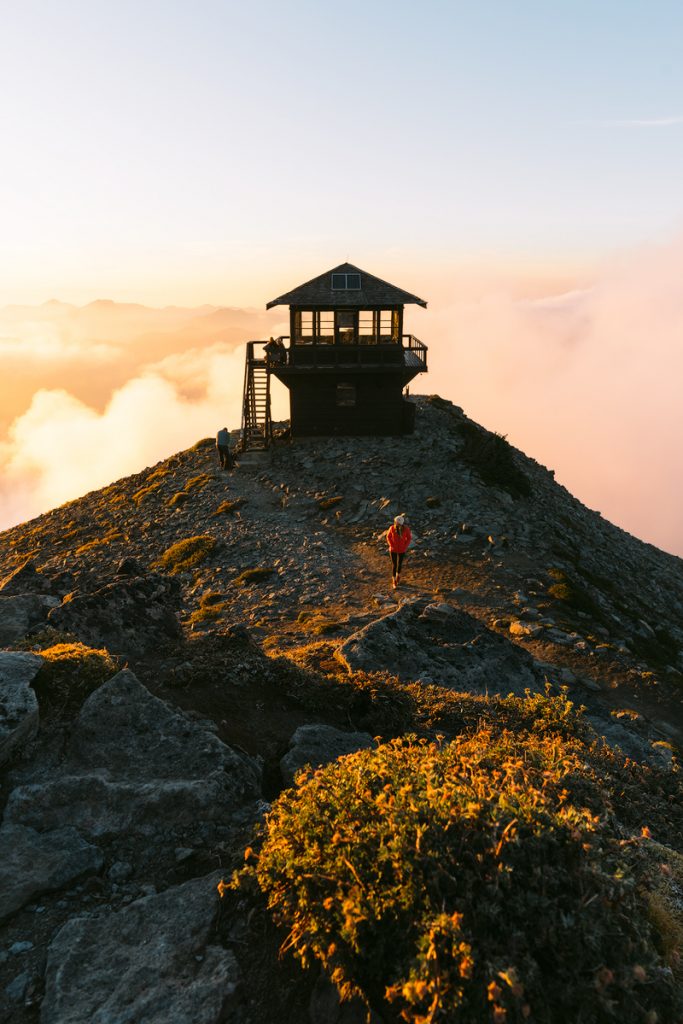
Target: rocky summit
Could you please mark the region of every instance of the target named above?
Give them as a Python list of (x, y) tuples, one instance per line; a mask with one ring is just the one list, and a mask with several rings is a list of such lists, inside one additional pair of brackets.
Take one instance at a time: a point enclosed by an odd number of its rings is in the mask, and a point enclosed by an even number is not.
[[(623, 789), (603, 811), (619, 843), (650, 842), (664, 874), (650, 888), (659, 894), (658, 964), (646, 984), (683, 991), (682, 810), (678, 760), (683, 738), (683, 562), (631, 536), (579, 502), (546, 469), (476, 423), (449, 401), (417, 396), (415, 434), (405, 437), (290, 440), (284, 423), (269, 451), (239, 453), (232, 473), (219, 470), (213, 439), (0, 534), (0, 1022), (56, 1024), (278, 1024), (336, 1024), (400, 1019), (371, 985), (337, 992), (324, 956), (304, 970), (290, 954), (286, 917), (270, 911), (261, 897), (227, 883), (250, 860), (271, 807), (322, 765), (353, 764), (407, 735), (422, 743), (443, 743), (554, 699), (580, 710), (583, 743), (652, 781), (650, 803)], [(398, 589), (393, 590), (385, 533), (397, 513), (405, 513), (413, 536)], [(496, 1020), (555, 1020), (523, 1009), (506, 1018), (490, 991)], [(644, 1005), (642, 1021), (667, 1023)]]

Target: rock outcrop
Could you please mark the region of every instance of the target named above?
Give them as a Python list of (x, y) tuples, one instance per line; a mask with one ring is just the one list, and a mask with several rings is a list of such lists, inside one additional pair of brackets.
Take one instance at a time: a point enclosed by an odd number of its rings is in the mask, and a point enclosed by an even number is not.
[(6, 596), (3, 591), (0, 595), (0, 646), (6, 647), (25, 637), (29, 631), (46, 623), (49, 612), (60, 604), (59, 598), (38, 594), (20, 594)]
[(211, 933), (218, 911), (219, 899), (216, 888), (221, 874), (214, 874), (139, 900), (117, 912), (95, 917), (74, 917), (57, 934), (49, 947), (41, 1024), (119, 1024), (141, 1022), (148, 1024), (220, 1024), (235, 1003), (241, 976), (233, 954), (211, 942)]
[(477, 694), (524, 694), (526, 688), (543, 692), (543, 678), (528, 653), (489, 629), (468, 613), (444, 603), (435, 604), (419, 599), (406, 602), (398, 609), (372, 622), (348, 638), (338, 649), (337, 656), (349, 671), (360, 670), (368, 672), (385, 671), (403, 681), (437, 685)]
[(37, 733), (39, 720), (38, 702), (35, 693), (30, 685), (43, 663), (43, 659), (34, 654), (19, 652), (0, 651), (0, 764), (4, 763), (17, 752)]
[(223, 818), (260, 794), (260, 770), (255, 761), (235, 752), (221, 742), (209, 728), (171, 709), (154, 696), (126, 669), (94, 692), (84, 705), (74, 729), (60, 774), (51, 781), (19, 786), (11, 792), (4, 820), (46, 830), (69, 823), (86, 836), (99, 837), (132, 833), (151, 834), (157, 829)]
[[(233, 474), (216, 474), (213, 439), (7, 532), (0, 556), (0, 643), (45, 650), (45, 673), (38, 653), (0, 651), (0, 775), (4, 812), (0, 833), (0, 1019), (23, 1024), (102, 1024), (217, 1024), (227, 1019), (246, 1024), (354, 1022), (366, 1016), (360, 1003), (340, 1003), (333, 987), (321, 980), (312, 991), (276, 958), (280, 940), (256, 911), (253, 920), (233, 892), (219, 905), (213, 869), (240, 866), (254, 826), (301, 767), (323, 765), (403, 731), (451, 736), (489, 705), (485, 696), (565, 691), (608, 744), (649, 765), (654, 787), (674, 777), (681, 736), (680, 688), (683, 683), (683, 563), (611, 526), (556, 484), (550, 472), (500, 440), (492, 448), (459, 408), (436, 398), (416, 398), (416, 433), (410, 437), (299, 439), (247, 457)], [(398, 592), (393, 590), (384, 532), (397, 512), (407, 512), (414, 533)], [(121, 656), (129, 667), (104, 683), (76, 641)], [(179, 541), (213, 540), (186, 565), (161, 560)], [(664, 812), (674, 834), (680, 803), (668, 797)]]
[(280, 761), (280, 769), (284, 783), (288, 786), (293, 785), (296, 772), (307, 766), (315, 768), (361, 749), (367, 749), (374, 745), (372, 737), (368, 733), (358, 732), (347, 732), (322, 724), (311, 724), (298, 727), (290, 741), (290, 748)]
[(84, 875), (99, 871), (103, 863), (103, 856), (97, 848), (83, 840), (73, 828), (67, 827), (41, 833), (20, 825), (5, 824), (0, 829), (0, 921), (4, 921), (37, 896), (60, 889)]
[(49, 623), (57, 629), (71, 633), (90, 646), (105, 647), (112, 653), (124, 655), (141, 655), (158, 648), (170, 639), (177, 639), (181, 634), (177, 616), (180, 588), (177, 580), (150, 572), (148, 576), (117, 579), (92, 592), (76, 592), (67, 596), (62, 604), (49, 613)]

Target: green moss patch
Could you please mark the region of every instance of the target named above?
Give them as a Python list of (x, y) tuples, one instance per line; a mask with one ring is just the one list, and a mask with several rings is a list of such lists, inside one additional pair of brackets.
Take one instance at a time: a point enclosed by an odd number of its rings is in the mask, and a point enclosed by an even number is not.
[(247, 502), (243, 497), (238, 497), (231, 500), (226, 500), (221, 503), (215, 511), (213, 515), (233, 514), (242, 508)]
[(189, 495), (183, 491), (184, 492), (177, 492), (169, 499), (168, 503), (169, 507), (176, 507), (186, 503), (189, 499)]
[(183, 489), (185, 493), (188, 493), (195, 490), (203, 489), (207, 484), (216, 479), (216, 475), (211, 473), (202, 473), (191, 478), (187, 481)]
[(199, 607), (190, 615), (190, 623), (193, 624), (210, 621), (214, 621), (220, 618), (228, 605), (225, 601), (224, 595), (217, 592), (207, 592), (201, 596)]
[(343, 495), (337, 495), (319, 501), (318, 506), (321, 511), (325, 511), (330, 509), (337, 505), (343, 501)]
[(243, 571), (234, 581), (234, 585), (239, 586), (248, 586), (260, 583), (271, 577), (275, 572), (274, 567), (255, 567)]
[(106, 546), (110, 543), (121, 540), (125, 540), (125, 534), (116, 530), (111, 530), (102, 537), (94, 539), (78, 547), (75, 551), (75, 555), (81, 555), (86, 553), (99, 547)]
[(149, 484), (135, 492), (132, 496), (132, 500), (138, 505), (156, 491), (162, 486), (162, 480), (158, 480), (153, 483)]
[(154, 566), (172, 574), (183, 572), (193, 568), (205, 560), (215, 549), (217, 545), (217, 538), (207, 535), (198, 535), (180, 541), (168, 548), (154, 564)]
[(89, 694), (118, 672), (119, 664), (105, 649), (94, 649), (78, 642), (55, 643), (39, 652), (45, 661), (33, 683), (41, 706), (54, 709), (75, 711), (79, 708)]

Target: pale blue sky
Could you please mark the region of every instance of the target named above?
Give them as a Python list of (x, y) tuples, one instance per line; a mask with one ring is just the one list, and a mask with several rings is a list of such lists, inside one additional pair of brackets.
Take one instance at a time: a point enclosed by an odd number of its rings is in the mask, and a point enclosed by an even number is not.
[(146, 301), (260, 303), (286, 286), (348, 257), (367, 269), (492, 257), (509, 260), (588, 261), (618, 249), (674, 234), (683, 224), (683, 6), (672, 2), (405, 2), (397, 0), (322, 2), (129, 2), (5, 0), (0, 5), (0, 230), (0, 301), (42, 301), (53, 295), (77, 301), (102, 295)]

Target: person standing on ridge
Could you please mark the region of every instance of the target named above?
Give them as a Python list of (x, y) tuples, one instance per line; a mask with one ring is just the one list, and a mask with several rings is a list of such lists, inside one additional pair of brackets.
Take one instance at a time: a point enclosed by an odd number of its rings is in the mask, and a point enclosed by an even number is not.
[(226, 426), (217, 432), (216, 439), (216, 446), (219, 457), (221, 469), (228, 470), (232, 470), (232, 458), (229, 445), (229, 432)]
[(405, 522), (405, 515), (401, 514), (396, 516), (393, 524), (387, 532), (387, 540), (392, 562), (392, 585), (395, 590), (400, 584), (400, 574), (405, 553), (410, 545), (412, 537), (410, 529)]

